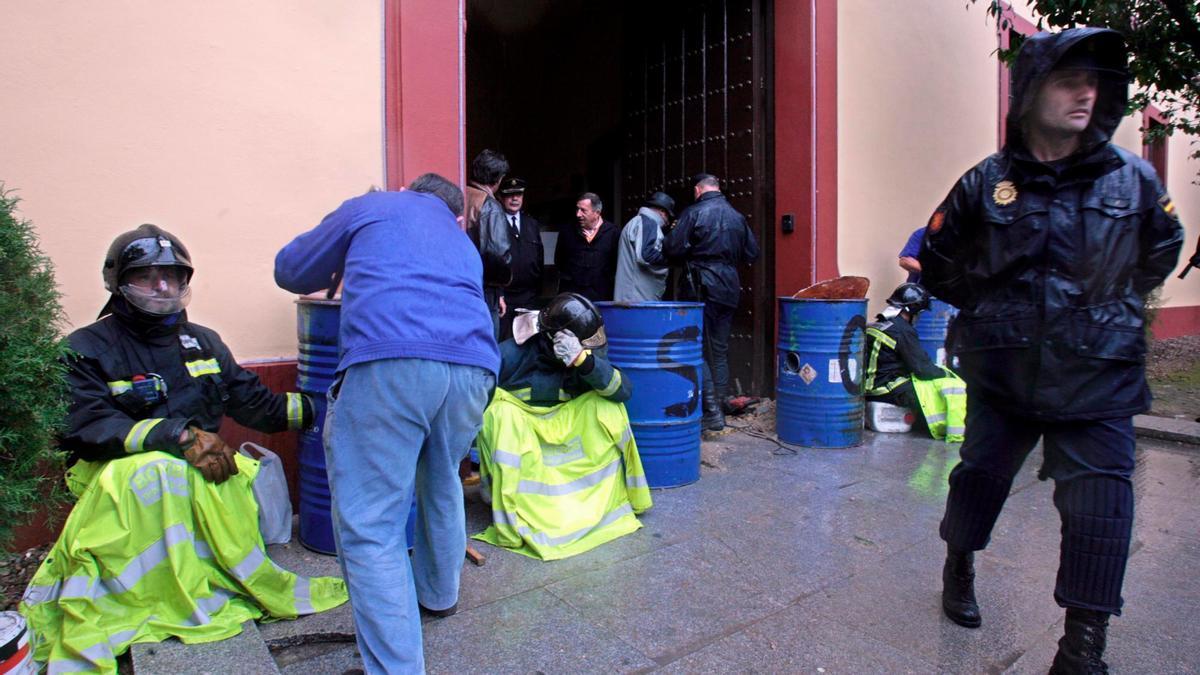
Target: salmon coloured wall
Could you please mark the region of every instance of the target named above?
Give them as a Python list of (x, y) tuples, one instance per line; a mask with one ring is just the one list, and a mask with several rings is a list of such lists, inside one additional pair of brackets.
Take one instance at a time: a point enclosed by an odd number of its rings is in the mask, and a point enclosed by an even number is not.
[(5, 93), (0, 103), (0, 179), (21, 198), (21, 213), (33, 221), (44, 251), (52, 258), (72, 328), (90, 323), (106, 298), (100, 275), (104, 253), (115, 234), (151, 221), (181, 236), (196, 264), (190, 317), (219, 331), (240, 360), (295, 356), (295, 312), (291, 296), (273, 285), (273, 254), (296, 234), (311, 227), (344, 199), (384, 182), (382, 8), (377, 2), (332, 3), (321, 0), (216, 1), (200, 3), (167, 3), (148, 0), (108, 0), (102, 3), (5, 3), (0, 6), (0, 63), (4, 64)]

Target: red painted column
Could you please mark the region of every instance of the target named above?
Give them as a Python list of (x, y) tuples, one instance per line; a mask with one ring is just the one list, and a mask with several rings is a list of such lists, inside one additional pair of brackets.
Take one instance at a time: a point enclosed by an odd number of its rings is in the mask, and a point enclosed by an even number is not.
[(463, 0), (386, 0), (384, 40), (385, 70), (385, 127), (387, 188), (397, 189), (423, 173), (435, 172), (461, 184), (464, 178), (465, 129), (464, 92), (464, 19)]
[[(775, 212), (780, 222), (776, 222), (776, 288), (779, 295), (788, 295), (816, 281), (838, 276), (837, 220), (837, 0), (805, 0), (775, 4)], [(782, 232), (782, 217), (788, 213), (795, 218), (795, 232), (788, 234)]]

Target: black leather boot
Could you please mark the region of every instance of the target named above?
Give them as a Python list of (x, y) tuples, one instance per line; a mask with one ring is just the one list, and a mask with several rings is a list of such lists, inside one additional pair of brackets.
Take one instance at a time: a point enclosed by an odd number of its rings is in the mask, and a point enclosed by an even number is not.
[(1066, 675), (1108, 673), (1108, 668), (1102, 657), (1106, 644), (1106, 631), (1108, 624), (1109, 614), (1092, 610), (1067, 608), (1064, 636), (1059, 640), (1059, 646), (1050, 670), (1051, 675)]
[(707, 367), (702, 388), (702, 416), (701, 425), (703, 431), (722, 431), (725, 427), (724, 414), (721, 407), (721, 403), (710, 377), (707, 377)]
[(942, 606), (946, 616), (959, 625), (970, 628), (978, 628), (981, 624), (981, 617), (974, 591), (974, 581), (973, 552), (964, 552), (949, 549), (943, 570)]

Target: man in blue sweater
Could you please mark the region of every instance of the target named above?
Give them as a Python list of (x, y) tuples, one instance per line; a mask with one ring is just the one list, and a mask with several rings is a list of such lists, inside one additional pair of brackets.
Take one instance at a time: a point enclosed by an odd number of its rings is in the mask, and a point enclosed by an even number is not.
[[(423, 672), (420, 611), (443, 617), (455, 612), (466, 540), (463, 498), (458, 468), (480, 426), (501, 362), (483, 292), (481, 260), (469, 238), (459, 227), (464, 197), (457, 186), (437, 174), (424, 174), (401, 192), (373, 192), (348, 200), (312, 230), (297, 237), (276, 255), (276, 284), (295, 293), (308, 293), (333, 286), (335, 277), (344, 278), (338, 375), (329, 392), (325, 434), (325, 450), (340, 561), (350, 592), (359, 650), (367, 673)], [(405, 514), (415, 489), (417, 516), (411, 565), (405, 543)]]

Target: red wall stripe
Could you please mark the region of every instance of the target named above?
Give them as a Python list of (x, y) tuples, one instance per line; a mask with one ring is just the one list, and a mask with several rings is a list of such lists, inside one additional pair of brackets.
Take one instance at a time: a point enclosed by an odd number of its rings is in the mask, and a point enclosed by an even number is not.
[(795, 233), (776, 232), (776, 288), (779, 295), (789, 295), (815, 281), (838, 276), (837, 166), (837, 0), (809, 0), (805, 2), (777, 3), (775, 7), (775, 164), (774, 168), (775, 212), (778, 220), (788, 213), (795, 218)]

